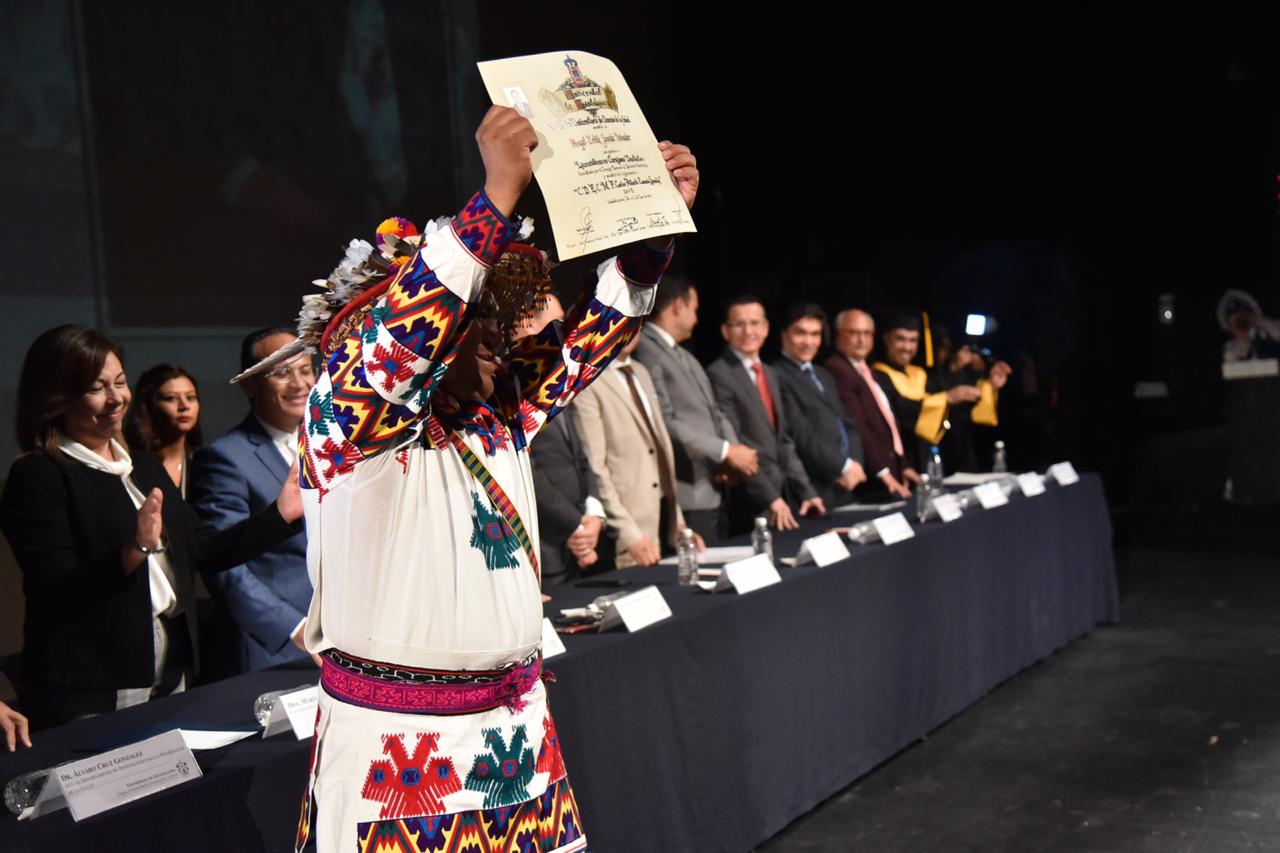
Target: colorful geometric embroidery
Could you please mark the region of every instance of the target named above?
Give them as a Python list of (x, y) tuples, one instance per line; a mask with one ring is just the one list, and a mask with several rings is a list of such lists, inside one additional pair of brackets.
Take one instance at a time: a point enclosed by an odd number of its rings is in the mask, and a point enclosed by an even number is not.
[(419, 733), (414, 751), (411, 757), (406, 751), (403, 734), (383, 735), (384, 751), (392, 760), (380, 759), (372, 761), (361, 794), (363, 798), (385, 804), (379, 814), (382, 818), (439, 813), (445, 809), (440, 799), (462, 789), (452, 761), (447, 757), (430, 757), (437, 747), (438, 735), (434, 733)]
[(327, 436), (319, 446), (312, 445), (312, 452), (321, 466), (320, 473), (322, 481), (329, 482), (339, 476), (350, 472), (361, 457), (359, 449), (344, 440), (337, 442)]
[(491, 511), (478, 495), (473, 492), (473, 523), (474, 527), (470, 542), (471, 546), (481, 551), (484, 556), (486, 567), (490, 570), (517, 568), (519, 564), (516, 554), (520, 544), (508, 523), (501, 515)]
[(314, 387), (308, 399), (308, 410), (306, 420), (307, 435), (329, 435), (330, 423), (334, 419), (333, 408), (333, 396), (330, 390), (321, 394), (320, 387)]
[(550, 781), (556, 781), (565, 777), (566, 771), (558, 740), (555, 724), (548, 707), (544, 720), (544, 737), (538, 755), (536, 769), (539, 773), (548, 773)]
[(567, 778), (547, 787), (543, 795), (516, 805), (433, 816), (404, 818), (357, 823), (358, 853), (510, 853), (575, 853), (586, 849), (586, 838), (583, 834), (577, 805)]
[(564, 324), (550, 324), (539, 334), (521, 339), (513, 344), (504, 362), (517, 382), (526, 441), (531, 440), (548, 420), (569, 404), (579, 392), (598, 377), (600, 373), (642, 327), (642, 319), (626, 316), (616, 309), (602, 304), (589, 289), (568, 313)]
[(492, 266), (498, 260), (513, 236), (511, 225), (496, 209), (491, 206), (483, 193), (477, 193), (453, 219), (453, 229), (462, 245), (479, 261), (487, 266)]
[(478, 754), (465, 782), (465, 788), (485, 794), (484, 807), (489, 808), (507, 804), (518, 803), (529, 798), (527, 788), (536, 771), (533, 750), (527, 746), (527, 734), (524, 724), (514, 726), (511, 743), (509, 748), (499, 728), (484, 729), (485, 743), (490, 752)]

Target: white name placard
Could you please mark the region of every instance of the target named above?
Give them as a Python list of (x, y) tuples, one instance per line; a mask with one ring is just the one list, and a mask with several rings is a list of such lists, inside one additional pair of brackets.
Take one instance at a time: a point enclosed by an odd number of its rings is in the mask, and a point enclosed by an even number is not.
[(288, 730), (293, 730), (299, 740), (309, 737), (314, 734), (315, 716), (319, 692), (318, 686), (312, 686), (280, 694), (275, 698), (270, 714), (263, 728), (263, 737), (267, 738)]
[(671, 613), (669, 606), (656, 586), (649, 586), (619, 598), (613, 602), (613, 608), (618, 616), (629, 632), (634, 632), (670, 617)]
[(1007, 504), (1008, 499), (998, 482), (989, 482), (974, 487), (973, 491), (981, 506), (985, 509), (990, 509)]
[(955, 494), (943, 494), (931, 499), (932, 506), (942, 521), (948, 523), (959, 519), (963, 513)]
[(565, 652), (566, 649), (560, 636), (555, 630), (549, 618), (544, 617), (542, 625), (542, 638), (541, 653), (544, 660), (548, 659)]
[(873, 520), (872, 522), (882, 542), (887, 546), (911, 538), (915, 535), (914, 530), (906, 518), (900, 511)]
[(821, 568), (850, 557), (850, 552), (840, 535), (834, 532), (829, 532), (805, 540), (795, 559), (795, 565), (800, 566), (812, 562)]
[(769, 556), (765, 554), (758, 554), (748, 558), (727, 564), (722, 572), (739, 594), (743, 594), (781, 582), (781, 577)]
[(1030, 472), (1030, 473), (1017, 474), (1016, 481), (1020, 489), (1025, 496), (1030, 497), (1036, 496), (1045, 493), (1046, 489), (1044, 485), (1043, 478), (1038, 473)]
[(1048, 473), (1061, 485), (1066, 486), (1078, 482), (1079, 476), (1071, 462), (1065, 461), (1050, 466)]
[(201, 769), (178, 729), (88, 758), (61, 765), (53, 769), (32, 811), (32, 817), (59, 808), (64, 797), (74, 820), (78, 821), (202, 776)]

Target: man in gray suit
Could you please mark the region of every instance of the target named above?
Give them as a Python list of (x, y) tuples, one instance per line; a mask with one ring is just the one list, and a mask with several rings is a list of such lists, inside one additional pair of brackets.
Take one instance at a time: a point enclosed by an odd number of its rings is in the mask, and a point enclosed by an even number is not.
[(726, 534), (726, 507), (722, 494), (724, 486), (756, 475), (758, 468), (757, 451), (741, 443), (738, 434), (719, 408), (707, 376), (699, 362), (680, 344), (690, 338), (697, 322), (698, 294), (691, 281), (667, 274), (658, 285), (654, 306), (633, 357), (649, 370), (673, 445), (677, 483), (677, 499), (686, 523), (708, 543), (718, 542)]
[(798, 528), (795, 516), (824, 515), (826, 510), (822, 499), (808, 478), (789, 430), (777, 371), (760, 360), (760, 351), (768, 335), (769, 327), (762, 303), (755, 297), (743, 295), (728, 304), (721, 331), (728, 345), (723, 355), (709, 367), (707, 372), (720, 407), (744, 441), (756, 449), (759, 455), (759, 473), (735, 488), (731, 494), (730, 533), (735, 534), (749, 530), (756, 515), (767, 515), (771, 526), (783, 530)]

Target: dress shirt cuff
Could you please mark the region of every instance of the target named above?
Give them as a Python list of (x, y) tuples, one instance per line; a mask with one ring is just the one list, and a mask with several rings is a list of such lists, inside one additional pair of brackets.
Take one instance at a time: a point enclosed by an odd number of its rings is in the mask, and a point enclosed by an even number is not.
[(880, 479), (883, 479), (887, 476), (891, 474), (890, 468), (887, 466), (881, 469), (875, 473), (875, 476)]
[(607, 517), (604, 507), (598, 498), (593, 495), (589, 495), (585, 498), (584, 505), (584, 515), (593, 516), (603, 519)]
[(841, 470), (841, 476), (848, 472), (854, 463), (854, 461), (850, 458), (846, 458)]
[(730, 443), (726, 439), (723, 443), (719, 456), (718, 462), (723, 463), (727, 457), (730, 447)]
[(305, 617), (301, 620), (300, 620), (290, 632), (289, 637), (289, 642), (292, 642), (293, 637), (297, 635), (300, 629), (304, 627), (307, 621)]

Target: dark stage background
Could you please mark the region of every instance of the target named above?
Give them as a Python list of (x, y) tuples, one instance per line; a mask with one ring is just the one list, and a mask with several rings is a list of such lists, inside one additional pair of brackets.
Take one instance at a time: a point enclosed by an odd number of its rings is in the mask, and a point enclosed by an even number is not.
[[(242, 403), (222, 382), (234, 369), (236, 339), (250, 327), (290, 319), (310, 279), (326, 275), (351, 236), (369, 237), (379, 219), (395, 213), (419, 220), (451, 212), (482, 180), (471, 134), (487, 106), (474, 61), (569, 47), (607, 55), (625, 72), (657, 134), (690, 143), (702, 162), (698, 236), (681, 240), (679, 264), (700, 283), (704, 306), (695, 349), (706, 360), (719, 349), (719, 301), (746, 289), (761, 293), (775, 314), (794, 298), (814, 299), (829, 308), (925, 306), (956, 331), (968, 310), (998, 317), (995, 350), (1016, 368), (1004, 430), (1015, 462), (1026, 466), (1064, 457), (1104, 472), (1112, 499), (1125, 499), (1142, 440), (1156, 433), (1215, 427), (1223, 421), (1215, 300), (1228, 285), (1250, 289), (1272, 313), (1280, 313), (1277, 289), (1278, 70), (1271, 19), (997, 19), (812, 15), (784, 20), (688, 11), (682, 3), (561, 4), (434, 2), (111, 4), (71, 2), (4, 3), (0, 71), (0, 218), (8, 243), (0, 269), (0, 327), (6, 332), (0, 389), (10, 400), (22, 351), (41, 329), (67, 320), (97, 324), (127, 342), (133, 374), (162, 358), (187, 363), (205, 383), (207, 436), (240, 419)], [(566, 290), (580, 286), (593, 262), (561, 266), (556, 278)], [(1167, 399), (1135, 400), (1139, 380), (1167, 382)], [(1158, 295), (1174, 294), (1175, 323), (1157, 324)], [(546, 222), (535, 188), (521, 210)]]

